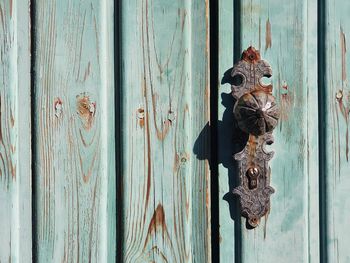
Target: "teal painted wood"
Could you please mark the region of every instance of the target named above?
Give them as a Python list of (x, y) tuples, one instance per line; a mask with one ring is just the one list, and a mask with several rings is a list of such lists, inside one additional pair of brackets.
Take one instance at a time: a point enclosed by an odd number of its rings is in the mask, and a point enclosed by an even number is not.
[[(237, 211), (233, 211), (229, 214), (227, 201), (223, 200), (229, 189), (229, 181), (234, 179), (227, 176), (228, 171), (223, 163), (220, 170), (220, 234), (222, 238), (220, 249), (222, 262), (233, 262), (236, 256), (236, 262), (319, 262), (318, 211), (318, 164), (317, 83), (317, 35), (316, 1), (292, 1), (281, 4), (280, 1), (242, 1), (241, 10), (235, 10), (241, 17), (241, 30), (242, 48), (252, 45), (259, 49), (263, 58), (271, 64), (273, 71), (272, 83), (274, 87), (273, 94), (277, 97), (281, 110), (281, 119), (278, 126), (274, 132), (275, 143), (267, 149), (275, 151), (275, 155), (271, 162), (272, 174), (272, 186), (276, 189), (276, 193), (271, 196), (271, 212), (261, 223), (259, 227), (253, 230), (247, 230), (243, 219), (240, 233), (230, 216), (235, 218)], [(220, 76), (232, 66), (227, 56), (232, 56), (232, 33), (228, 33), (226, 27), (232, 28), (232, 13), (228, 13), (227, 8), (232, 8), (228, 2), (221, 0), (220, 14), (222, 17), (220, 27)], [(219, 94), (231, 92), (229, 83), (221, 86)], [(219, 113), (225, 110), (219, 100)]]
[(324, 257), (328, 256), (328, 262), (350, 262), (350, 255), (348, 245), (350, 241), (350, 231), (348, 225), (349, 220), (350, 202), (348, 197), (350, 190), (350, 181), (349, 174), (350, 170), (349, 157), (349, 123), (350, 91), (348, 79), (350, 63), (349, 59), (347, 39), (350, 34), (349, 18), (348, 13), (349, 13), (350, 3), (345, 1), (326, 0), (326, 50), (326, 66), (324, 74), (326, 79), (325, 94), (325, 121), (324, 126), (326, 130), (325, 146), (326, 148), (326, 158), (325, 162), (326, 172), (326, 200), (323, 199), (326, 210), (326, 216), (325, 221), (326, 225), (325, 240), (326, 244)]
[(35, 260), (41, 262), (113, 262), (116, 254), (115, 215), (116, 188), (115, 175), (114, 101), (113, 32), (114, 25), (113, 16), (113, 1), (106, 0), (76, 1), (53, 1), (37, 0), (35, 4), (35, 41), (34, 46), (35, 66), (35, 84), (34, 91), (35, 107), (32, 111), (35, 115), (35, 145), (33, 145), (35, 154), (35, 209), (36, 209), (34, 238), (35, 244)]
[(238, 29), (234, 27), (233, 23), (234, 19), (234, 1), (228, 0), (219, 0), (219, 69), (218, 92), (218, 130), (219, 174), (219, 203), (220, 247), (220, 262), (234, 262), (241, 258), (240, 248), (236, 246), (241, 245), (241, 236), (240, 215), (237, 215), (237, 211), (232, 212), (233, 202), (232, 193), (234, 181), (232, 175), (234, 169), (233, 156), (233, 146), (232, 144), (234, 136), (232, 129), (233, 123), (233, 98), (231, 94), (231, 86), (228, 84), (221, 85), (222, 80), (226, 71), (232, 67), (234, 61), (233, 56), (235, 39), (234, 34)]
[(30, 60), (29, 5), (28, 1), (0, 1), (0, 84), (0, 198), (0, 262), (30, 262), (32, 257), (31, 230), (31, 167), (30, 144), (31, 135), (30, 82)]
[(208, 127), (209, 114), (208, 35), (208, 2), (203, 0), (187, 1), (138, 0), (122, 2), (121, 23), (122, 85), (123, 169), (123, 250), (121, 255), (123, 262), (211, 262), (210, 241), (210, 179), (208, 161), (209, 148)]

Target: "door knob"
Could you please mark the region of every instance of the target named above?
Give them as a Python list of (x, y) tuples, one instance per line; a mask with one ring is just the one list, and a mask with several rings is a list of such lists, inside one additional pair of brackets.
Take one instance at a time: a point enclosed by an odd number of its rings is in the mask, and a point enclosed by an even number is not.
[(275, 98), (270, 94), (264, 91), (258, 90), (244, 94), (241, 98), (239, 98), (234, 108), (234, 113), (240, 129), (245, 132), (257, 136), (259, 136), (272, 131), (276, 127), (279, 116), (278, 108), (275, 102)]
[(233, 194), (238, 195), (240, 200), (241, 215), (247, 219), (247, 227), (254, 228), (258, 226), (261, 218), (269, 213), (270, 209), (270, 195), (275, 191), (270, 185), (270, 180), (271, 170), (268, 164), (269, 160), (273, 157), (274, 152), (268, 152), (265, 148), (265, 144), (272, 144), (273, 140), (272, 131), (277, 125), (280, 113), (274, 97), (272, 94), (272, 85), (265, 85), (260, 81), (264, 77), (272, 77), (272, 71), (269, 63), (261, 59), (259, 51), (252, 47), (250, 47), (242, 53), (241, 61), (235, 64), (231, 73), (232, 79), (232, 94), (236, 101), (233, 110), (239, 128), (244, 132), (249, 134), (247, 143), (242, 151), (234, 155), (234, 159), (238, 162), (238, 169), (240, 182), (239, 186), (233, 189)]

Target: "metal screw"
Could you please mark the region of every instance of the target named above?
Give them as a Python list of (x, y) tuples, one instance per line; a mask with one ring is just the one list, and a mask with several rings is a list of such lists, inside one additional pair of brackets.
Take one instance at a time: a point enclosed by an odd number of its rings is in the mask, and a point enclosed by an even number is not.
[(143, 108), (139, 108), (137, 111), (137, 118), (139, 119), (143, 119), (144, 117), (144, 109)]
[(169, 110), (168, 113), (168, 117), (167, 115), (168, 121), (173, 122), (175, 119), (175, 113), (173, 111)]

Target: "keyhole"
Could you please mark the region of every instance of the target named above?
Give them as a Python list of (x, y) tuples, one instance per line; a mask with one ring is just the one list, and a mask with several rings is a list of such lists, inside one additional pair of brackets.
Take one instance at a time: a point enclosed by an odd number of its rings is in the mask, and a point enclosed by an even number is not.
[(259, 172), (258, 168), (254, 167), (252, 167), (247, 170), (248, 181), (249, 185), (248, 184), (249, 189), (253, 189), (257, 188)]

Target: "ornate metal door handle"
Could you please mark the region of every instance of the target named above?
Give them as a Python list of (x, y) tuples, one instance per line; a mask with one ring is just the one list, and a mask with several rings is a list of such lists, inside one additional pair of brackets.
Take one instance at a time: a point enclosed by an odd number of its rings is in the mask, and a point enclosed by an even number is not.
[(245, 148), (234, 156), (238, 162), (240, 181), (240, 185), (233, 190), (234, 194), (240, 197), (241, 214), (247, 219), (248, 226), (255, 228), (259, 223), (261, 218), (269, 212), (270, 208), (270, 195), (275, 191), (270, 185), (270, 169), (268, 162), (273, 156), (274, 152), (267, 152), (265, 148), (265, 144), (273, 144), (272, 130), (276, 127), (279, 117), (279, 109), (272, 94), (272, 85), (264, 85), (260, 82), (262, 77), (271, 77), (272, 73), (270, 65), (266, 61), (261, 60), (259, 51), (252, 47), (250, 47), (243, 52), (241, 60), (235, 64), (231, 73), (233, 78), (232, 91), (233, 97), (237, 100), (234, 107), (234, 112), (239, 128), (244, 132), (249, 134), (249, 138)]

